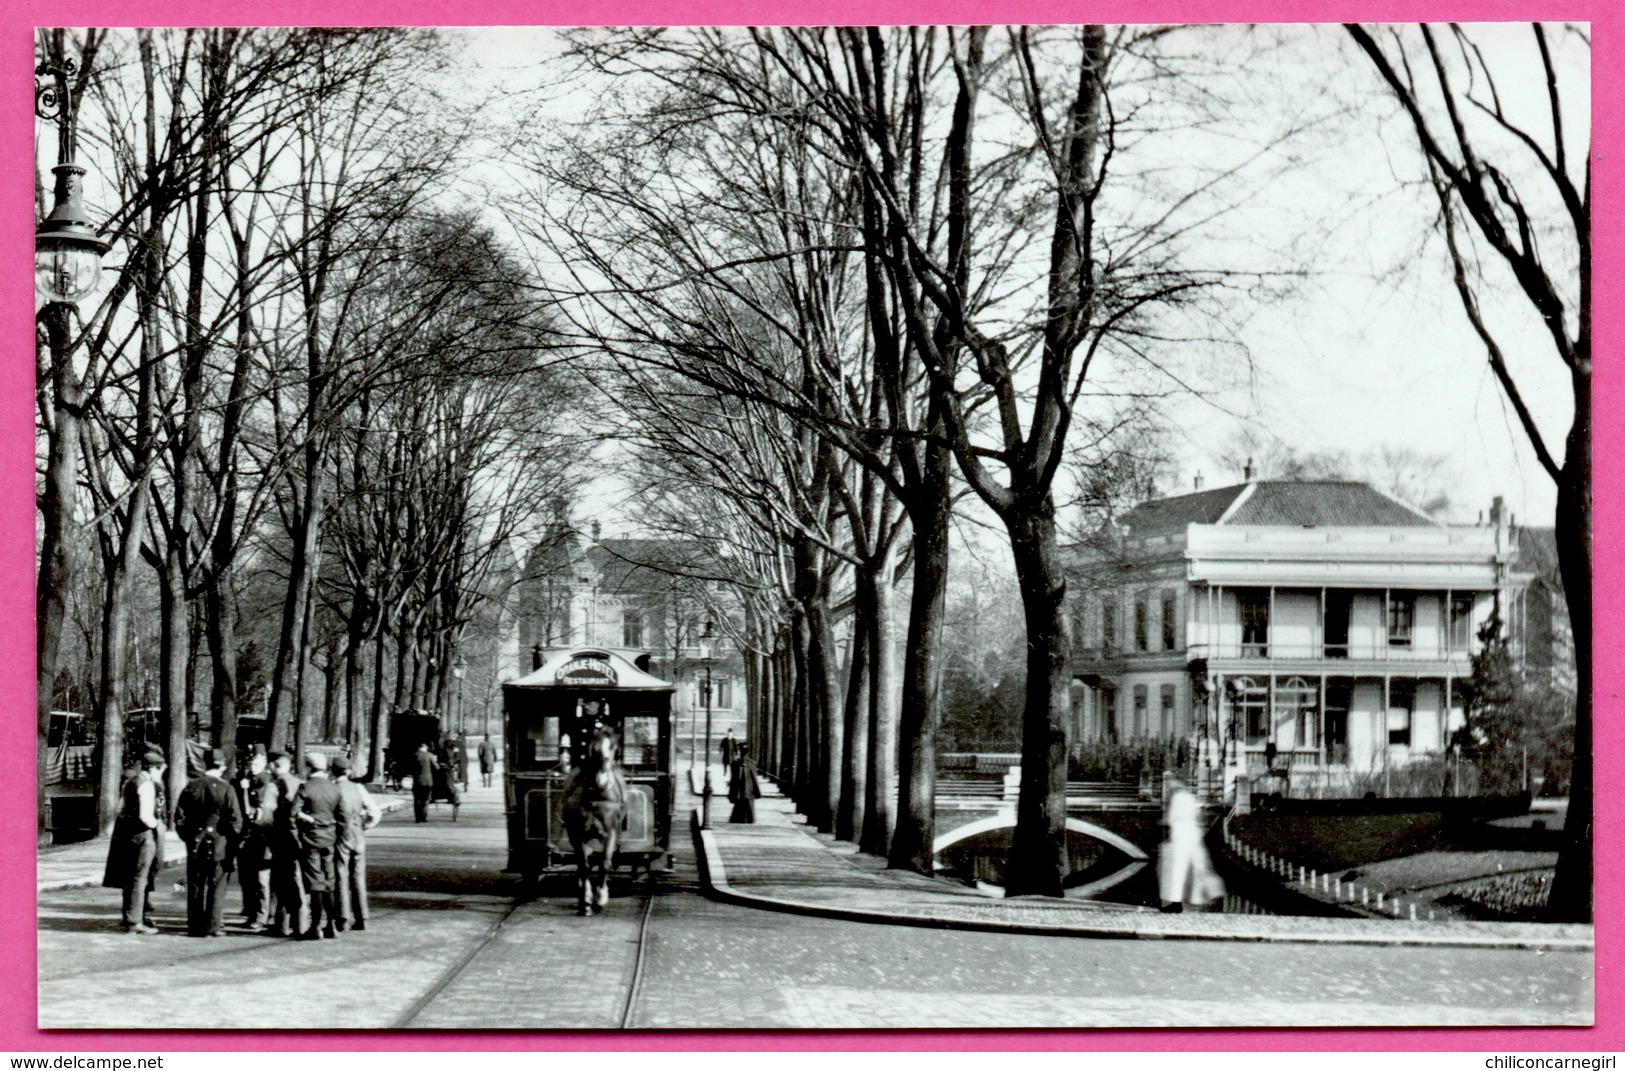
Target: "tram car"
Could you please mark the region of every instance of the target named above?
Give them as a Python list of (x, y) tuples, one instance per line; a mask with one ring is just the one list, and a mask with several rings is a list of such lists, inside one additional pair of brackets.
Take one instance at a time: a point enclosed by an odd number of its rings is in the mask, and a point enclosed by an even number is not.
[(617, 871), (650, 874), (671, 869), (670, 844), (674, 803), (672, 699), (676, 686), (648, 672), (649, 654), (630, 649), (579, 647), (546, 649), (538, 653), (532, 673), (503, 684), (506, 764), (505, 783), (509, 846), (508, 869), (533, 881), (548, 873), (574, 871), (574, 857), (562, 820), (564, 795), (574, 771), (582, 765), (596, 731), (611, 733), (629, 789), (626, 824), (620, 836), (614, 865)]

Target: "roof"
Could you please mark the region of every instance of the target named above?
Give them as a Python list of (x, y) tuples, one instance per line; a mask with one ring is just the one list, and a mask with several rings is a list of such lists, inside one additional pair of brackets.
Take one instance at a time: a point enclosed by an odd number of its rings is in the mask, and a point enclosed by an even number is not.
[(504, 689), (538, 690), (544, 689), (636, 691), (641, 692), (674, 692), (676, 686), (639, 668), (629, 659), (627, 650), (601, 647), (549, 648), (544, 654), (543, 665), (524, 676), (504, 683)]
[(676, 580), (701, 576), (707, 571), (710, 563), (699, 544), (689, 540), (641, 538), (608, 538), (588, 547), (586, 554), (599, 578), (600, 590), (608, 594), (640, 592), (669, 589)]
[(1361, 482), (1337, 480), (1261, 480), (1255, 482), (1150, 501), (1137, 506), (1121, 519), (1133, 536), (1141, 537), (1180, 531), (1190, 524), (1238, 526), (1393, 527), (1438, 527), (1437, 523), (1419, 511)]

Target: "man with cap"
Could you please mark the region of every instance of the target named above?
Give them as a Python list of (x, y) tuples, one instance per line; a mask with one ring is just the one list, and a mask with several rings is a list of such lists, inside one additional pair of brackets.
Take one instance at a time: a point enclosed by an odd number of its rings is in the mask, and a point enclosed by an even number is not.
[(175, 819), (176, 829), (187, 849), (188, 930), (192, 936), (223, 937), (224, 895), (243, 821), (240, 805), (232, 786), (224, 779), (225, 753), (222, 749), (213, 749), (208, 752), (206, 772), (187, 783), (178, 800)]
[(297, 796), (295, 814), (301, 847), (300, 868), (310, 905), (310, 922), (302, 934), (305, 939), (333, 938), (337, 936), (335, 853), (338, 843), (349, 836), (349, 828), (354, 820), (342, 793), (329, 777), (327, 755), (310, 751), (305, 757), (306, 779)]
[(246, 923), (257, 930), (269, 925), (273, 900), (272, 889), (271, 851), (269, 837), (273, 822), (277, 792), (274, 777), (268, 769), (268, 760), (263, 745), (255, 744), (247, 772), (238, 782), (239, 801), (243, 816), (243, 835), (238, 847), (236, 863), (243, 892), (243, 911)]
[(351, 818), (342, 838), (338, 841), (335, 857), (335, 904), (337, 912), (336, 929), (340, 932), (347, 930), (365, 930), (368, 917), (366, 877), (365, 832), (379, 823), (383, 813), (363, 784), (350, 777), (351, 762), (344, 755), (330, 760), (330, 771)]
[(284, 752), (272, 755), (273, 781), (262, 797), (262, 807), (268, 796), (272, 819), (268, 837), (271, 857), (272, 889), (275, 900), (275, 910), (265, 931), (266, 935), (299, 936), (308, 927), (309, 909), (300, 869), (300, 845), (295, 812), (295, 800), (303, 783), (292, 771), (292, 758)]
[(161, 867), (165, 804), (162, 783), (167, 761), (158, 750), (148, 750), (141, 757), (139, 768), (127, 778), (122, 788), (120, 808), (114, 824), (102, 886), (122, 889), (122, 916), (124, 931), (133, 934), (153, 934), (159, 932), (149, 916), (150, 900)]
[(491, 740), (490, 735), (486, 734), (478, 747), (478, 758), (483, 787), (488, 788), (492, 787), (492, 778), (498, 751), (497, 747)]

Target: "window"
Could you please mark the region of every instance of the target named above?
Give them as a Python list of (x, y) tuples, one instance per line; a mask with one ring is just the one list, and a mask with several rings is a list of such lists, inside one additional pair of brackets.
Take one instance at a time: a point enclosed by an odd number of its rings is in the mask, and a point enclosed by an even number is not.
[(1107, 599), (1102, 602), (1102, 643), (1104, 648), (1115, 648), (1118, 642), (1117, 633), (1117, 603), (1113, 600)]
[(1348, 591), (1327, 591), (1325, 595), (1323, 631), (1324, 657), (1346, 659), (1349, 655), (1349, 642), (1352, 607), (1352, 593)]
[(1139, 739), (1147, 736), (1148, 694), (1147, 686), (1137, 685), (1134, 689), (1134, 710), (1133, 737)]
[(1106, 739), (1112, 742), (1116, 742), (1118, 738), (1117, 713), (1117, 689), (1110, 687), (1104, 687), (1100, 693), (1103, 725)]
[(722, 709), (732, 709), (732, 681), (728, 678), (719, 678), (714, 681), (715, 691), (715, 707)]
[(1268, 645), (1270, 600), (1268, 591), (1238, 591), (1241, 621), (1242, 657), (1268, 657)]
[(1232, 678), (1227, 684), (1232, 704), (1232, 734), (1240, 734), (1247, 744), (1261, 747), (1269, 737), (1267, 697), (1267, 688), (1250, 677)]
[(626, 610), (623, 616), (623, 632), (622, 645), (627, 647), (640, 648), (644, 646), (644, 636), (643, 619), (641, 613), (635, 610)]
[(1149, 650), (1148, 619), (1148, 608), (1145, 601), (1141, 600), (1136, 602), (1134, 612), (1134, 627), (1135, 649), (1142, 652)]
[(1164, 650), (1175, 650), (1178, 646), (1177, 639), (1176, 598), (1172, 591), (1166, 591), (1162, 593), (1161, 606), (1162, 646)]
[(1176, 729), (1175, 720), (1176, 689), (1174, 685), (1162, 685), (1161, 690), (1161, 713), (1159, 729), (1159, 736), (1172, 737), (1183, 734)]
[(1409, 746), (1411, 742), (1415, 681), (1401, 680), (1390, 681), (1387, 720), (1389, 746)]
[(1474, 600), (1471, 595), (1453, 595), (1450, 600), (1448, 633), (1450, 650), (1464, 652), (1470, 650), (1471, 628)]
[(1318, 748), (1318, 722), (1317, 713), (1318, 685), (1310, 682), (1301, 676), (1295, 676), (1277, 684), (1274, 697), (1276, 737), (1286, 748)]
[(1415, 596), (1408, 593), (1390, 593), (1388, 599), (1388, 641), (1390, 646), (1411, 646), (1414, 630)]

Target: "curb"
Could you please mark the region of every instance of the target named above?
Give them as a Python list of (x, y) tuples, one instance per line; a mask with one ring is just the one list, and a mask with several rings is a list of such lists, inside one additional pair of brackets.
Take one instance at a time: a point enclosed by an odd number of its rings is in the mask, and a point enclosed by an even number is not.
[[(1498, 937), (1476, 931), (1423, 933), (1408, 929), (1390, 936), (1365, 933), (1338, 933), (1334, 923), (1366, 920), (1328, 920), (1325, 930), (1307, 933), (1243, 931), (1193, 932), (1158, 924), (1163, 917), (1158, 913), (1124, 912), (1144, 921), (1139, 925), (1117, 925), (1093, 923), (1043, 924), (994, 919), (977, 920), (926, 914), (910, 914), (842, 907), (757, 895), (734, 888), (728, 880), (726, 868), (712, 831), (702, 830), (697, 810), (689, 815), (701, 885), (709, 899), (737, 906), (846, 921), (888, 925), (1077, 938), (1359, 945), (1374, 946), (1431, 946), (1513, 948), (1556, 951), (1594, 951), (1594, 937), (1581, 938), (1557, 934), (1545, 937), (1527, 933)], [(1436, 929), (1453, 925), (1446, 921), (1425, 924)], [(1203, 920), (1211, 924), (1222, 916), (1208, 916)]]
[[(69, 879), (37, 883), (37, 895), (49, 893), (101, 887), (100, 864), (98, 864), (96, 875), (81, 879)], [(164, 859), (159, 869), (160, 873), (182, 866), (186, 860), (185, 848), (171, 830), (167, 830)], [(410, 800), (397, 798), (380, 800), (375, 796), (384, 815), (406, 808)], [(169, 850), (172, 846), (178, 848), (173, 853)]]

